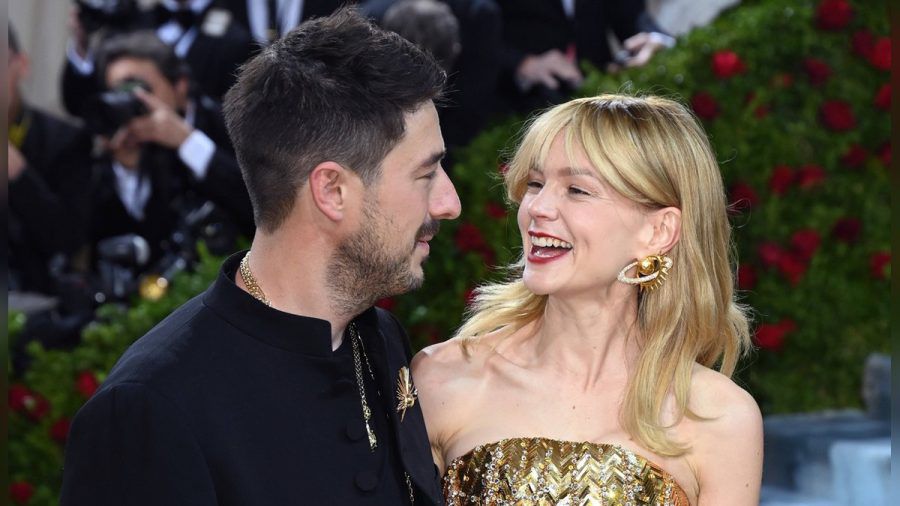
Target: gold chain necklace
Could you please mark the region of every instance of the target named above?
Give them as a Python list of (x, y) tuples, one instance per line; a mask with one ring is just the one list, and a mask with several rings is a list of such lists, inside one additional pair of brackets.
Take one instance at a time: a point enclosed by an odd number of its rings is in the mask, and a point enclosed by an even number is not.
[[(362, 409), (364, 422), (371, 451), (374, 451), (377, 446), (377, 438), (370, 424), (372, 412), (367, 403), (363, 377), (362, 365), (363, 359), (374, 384), (375, 379), (373, 370), (366, 354), (362, 340), (355, 323), (349, 323), (350, 338), (352, 347), (355, 373)], [(252, 273), (249, 266), (249, 251), (241, 260), (239, 268), (240, 275), (250, 294), (259, 301), (271, 308), (271, 304)], [(413, 490), (409, 474), (404, 472), (411, 505), (415, 502)]]

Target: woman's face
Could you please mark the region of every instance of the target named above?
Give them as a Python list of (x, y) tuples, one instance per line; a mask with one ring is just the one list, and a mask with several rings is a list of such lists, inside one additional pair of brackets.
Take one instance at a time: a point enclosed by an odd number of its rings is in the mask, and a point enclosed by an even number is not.
[(527, 288), (537, 294), (575, 295), (605, 290), (615, 283), (618, 272), (642, 252), (641, 241), (647, 242), (652, 236), (652, 226), (647, 225), (646, 216), (640, 207), (614, 191), (600, 179), (597, 171), (580, 147), (575, 147), (572, 160), (566, 154), (564, 133), (560, 133), (553, 141), (543, 166), (532, 169), (529, 175), (527, 190), (518, 209), (518, 223), (523, 242), (525, 257), (524, 282)]

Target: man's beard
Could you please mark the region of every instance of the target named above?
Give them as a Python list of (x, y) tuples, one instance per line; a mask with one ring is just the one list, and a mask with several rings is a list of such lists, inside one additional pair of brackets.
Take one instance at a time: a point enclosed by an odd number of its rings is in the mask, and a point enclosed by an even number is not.
[[(380, 214), (374, 214), (367, 209), (365, 213), (367, 220), (358, 231), (339, 245), (328, 267), (327, 274), (332, 303), (338, 311), (344, 314), (353, 314), (383, 298), (405, 293), (419, 288), (423, 282), (424, 275), (415, 275), (411, 261), (417, 242), (413, 241), (408, 250), (392, 250), (388, 238), (382, 237), (381, 232), (390, 229), (391, 222)], [(416, 239), (436, 234), (439, 228), (439, 221), (429, 219), (417, 232)]]

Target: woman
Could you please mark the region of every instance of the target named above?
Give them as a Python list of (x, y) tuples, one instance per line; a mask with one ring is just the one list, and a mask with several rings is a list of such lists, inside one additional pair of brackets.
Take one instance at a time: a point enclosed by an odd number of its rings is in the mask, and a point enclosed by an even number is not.
[(762, 460), (762, 421), (756, 402), (728, 378), (749, 343), (747, 317), (735, 302), (726, 201), (718, 167), (701, 127), (685, 107), (663, 98), (608, 95), (576, 100), (554, 107), (533, 121), (511, 163), (505, 181), (510, 199), (518, 205), (518, 221), (524, 252), (511, 282), (481, 287), (471, 315), (452, 340), (424, 349), (414, 360), (413, 369), (437, 465), (444, 474), (444, 491), (448, 504), (758, 505)]

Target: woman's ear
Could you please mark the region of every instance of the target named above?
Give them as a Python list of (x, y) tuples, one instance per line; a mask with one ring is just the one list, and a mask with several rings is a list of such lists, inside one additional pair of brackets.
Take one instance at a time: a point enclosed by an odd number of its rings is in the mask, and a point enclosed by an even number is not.
[(650, 254), (661, 253), (666, 253), (672, 249), (680, 239), (681, 229), (681, 210), (675, 207), (667, 207), (650, 212), (648, 218), (653, 227), (653, 234), (647, 246)]
[(348, 193), (347, 180), (349, 173), (339, 163), (329, 161), (320, 163), (310, 172), (308, 183), (311, 196), (314, 204), (324, 216), (333, 221), (339, 221), (344, 218), (347, 207), (347, 197)]

